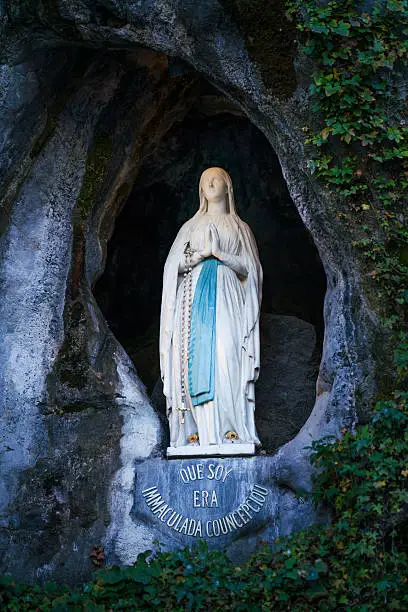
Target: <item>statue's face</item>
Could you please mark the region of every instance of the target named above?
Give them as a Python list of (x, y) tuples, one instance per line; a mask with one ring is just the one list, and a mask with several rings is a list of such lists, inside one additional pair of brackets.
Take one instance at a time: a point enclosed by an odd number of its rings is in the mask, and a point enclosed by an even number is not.
[(227, 190), (227, 186), (223, 177), (219, 171), (210, 169), (204, 175), (202, 181), (202, 187), (205, 197), (209, 200), (219, 198), (226, 194)]

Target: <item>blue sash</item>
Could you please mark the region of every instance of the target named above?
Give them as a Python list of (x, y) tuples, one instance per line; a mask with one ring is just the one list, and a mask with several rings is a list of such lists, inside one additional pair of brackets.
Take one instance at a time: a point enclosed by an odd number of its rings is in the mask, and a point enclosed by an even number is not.
[(222, 264), (217, 258), (208, 258), (203, 262), (200, 274), (196, 285), (192, 307), (191, 318), (188, 369), (188, 386), (193, 406), (196, 406), (214, 399), (214, 376), (216, 332), (217, 266)]

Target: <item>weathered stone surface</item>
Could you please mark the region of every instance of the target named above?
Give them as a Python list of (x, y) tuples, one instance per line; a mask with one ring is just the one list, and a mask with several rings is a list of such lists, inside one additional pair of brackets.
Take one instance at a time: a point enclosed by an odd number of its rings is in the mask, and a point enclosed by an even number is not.
[[(327, 289), (324, 312), (325, 336), (317, 386), (317, 400), (309, 418), (296, 437), (281, 448), (274, 459), (275, 499), (280, 501), (283, 533), (317, 519), (299, 505), (291, 491), (309, 490), (311, 470), (305, 446), (327, 434), (338, 435), (344, 425), (353, 426), (359, 414), (364, 416), (387, 371), (389, 357), (383, 343), (386, 338), (374, 308), (375, 300), (368, 290), (361, 254), (351, 245), (358, 228), (346, 228), (339, 219), (334, 201), (323, 192), (308, 169), (301, 127), (310, 121), (310, 106), (306, 87), (310, 79), (310, 66), (298, 58), (295, 62), (297, 87), (292, 93), (264, 77), (259, 55), (249, 55), (245, 33), (217, 0), (175, 3), (165, 0), (101, 2), (63, 0), (58, 3), (4, 3), (0, 6), (2, 103), (8, 122), (0, 142), (7, 216), (1, 246), (0, 355), (1, 493), (1, 569), (11, 569), (17, 577), (32, 580), (64, 575), (64, 580), (79, 581), (89, 576), (90, 568), (85, 559), (93, 538), (106, 539), (111, 557), (125, 563), (134, 561), (135, 553), (152, 545), (156, 529), (132, 515), (136, 462), (161, 453), (164, 432), (124, 351), (110, 333), (92, 297), (92, 284), (103, 268), (105, 247), (117, 214), (129, 194), (137, 174), (133, 168), (152, 132), (160, 139), (170, 126), (159, 122), (164, 106), (176, 108), (180, 89), (175, 87), (169, 101), (169, 86), (159, 89), (164, 73), (160, 69), (140, 94), (160, 89), (163, 95), (151, 96), (142, 113), (128, 97), (126, 106), (117, 105), (116, 93), (126, 90), (125, 75), (129, 69), (118, 56), (118, 49), (138, 55), (141, 46), (168, 54), (204, 75), (239, 106), (263, 132), (277, 153), (291, 197), (318, 249), (327, 276)], [(115, 434), (105, 442), (113, 449), (104, 465), (109, 494), (103, 483), (98, 500), (83, 497), (85, 524), (81, 529), (70, 518), (75, 502), (69, 495), (61, 523), (54, 529), (50, 520), (59, 492), (43, 515), (39, 508), (46, 496), (49, 472), (64, 440), (60, 427), (54, 439), (47, 428), (52, 419), (62, 427), (72, 424), (73, 437), (93, 434), (88, 428), (112, 424)], [(87, 47), (86, 71), (64, 100), (48, 133), (45, 112), (30, 115), (45, 102), (36, 95), (47, 90), (45, 69), (51, 48)], [(92, 183), (88, 200), (80, 197), (94, 139), (100, 141), (101, 129), (111, 125), (108, 116), (117, 118), (109, 134), (115, 135), (128, 111), (133, 117), (131, 135), (139, 112), (139, 129), (134, 139), (113, 138), (114, 163), (103, 165), (103, 179)], [(73, 371), (76, 359), (84, 374), (83, 393), (60, 378), (57, 370), (64, 355), (59, 352), (66, 338), (71, 338), (69, 366)], [(96, 423), (84, 416), (70, 422), (68, 412), (84, 397)], [(74, 466), (86, 466), (84, 457), (97, 458), (98, 446), (81, 452), (73, 441)], [(84, 478), (84, 468), (65, 465), (66, 492), (74, 475)], [(81, 562), (70, 554), (79, 536), (82, 542)], [(40, 551), (36, 539), (46, 531), (49, 548)], [(40, 49), (44, 54), (42, 67), (28, 60)], [(63, 83), (66, 61), (55, 72), (55, 83)], [(98, 412), (90, 405), (92, 388), (98, 393)], [(78, 310), (80, 333), (73, 334)], [(20, 134), (17, 125), (21, 118), (26, 130)], [(112, 410), (112, 421), (99, 410)], [(184, 112), (179, 108), (173, 115), (175, 122)], [(122, 419), (120, 445), (116, 436)], [(32, 481), (37, 491), (25, 486)], [(109, 503), (110, 519), (104, 511)]]
[[(61, 580), (78, 581), (92, 569), (88, 556), (96, 537), (101, 542), (106, 527), (109, 492), (122, 448), (121, 459), (123, 463), (148, 454), (160, 441), (159, 424), (127, 355), (111, 335), (92, 300), (82, 305), (92, 322), (88, 338), (94, 372), (101, 372), (99, 354), (108, 361), (111, 373), (104, 406), (80, 395), (70, 402), (68, 414), (64, 414), (50, 387), (49, 376), (64, 340), (64, 309), (71, 295), (66, 281), (70, 276), (73, 230), (72, 215), (85, 170), (88, 146), (100, 114), (111, 99), (121, 78), (121, 66), (114, 61), (109, 64), (97, 61), (88, 68), (87, 77), (61, 113), (55, 128), (33, 164), (30, 176), (20, 190), (1, 242), (1, 285), (0, 360), (2, 364), (0, 386), (1, 453), (0, 514), (2, 570), (31, 581), (58, 575)], [(124, 426), (122, 447), (117, 436), (108, 434), (111, 426), (117, 434)], [(50, 493), (50, 483), (55, 481), (64, 493)], [(93, 495), (87, 479), (93, 477), (99, 493)], [(81, 560), (68, 557), (67, 549), (77, 549)], [(70, 452), (68, 461), (65, 428), (70, 429)], [(73, 516), (79, 513), (85, 517), (79, 527)], [(83, 507), (76, 511), (76, 497), (83, 500)], [(125, 451), (127, 438), (132, 441), (131, 453)], [(79, 440), (89, 437), (89, 443), (84, 446)], [(111, 352), (106, 358), (106, 346)]]
[(110, 520), (109, 497), (110, 481), (120, 466), (119, 452), (122, 424), (116, 404), (103, 409), (90, 408), (69, 414), (43, 416), (47, 448), (19, 478), (18, 487), (8, 507), (7, 524), (3, 523), (1, 531), (3, 541), (2, 570), (28, 582), (56, 579), (61, 582), (77, 583), (94, 568), (89, 557), (93, 545), (102, 542)]
[(75, 81), (84, 70), (86, 53), (80, 56), (75, 48), (70, 49), (40, 50), (33, 53), (22, 64), (12, 65), (3, 64), (0, 69), (0, 196), (1, 200), (0, 217), (0, 234), (4, 231), (9, 221), (11, 209), (21, 187), (42, 148), (54, 132), (58, 118)]
[[(114, 78), (101, 86), (101, 73), (95, 72), (61, 117), (59, 128), (33, 167), (30, 177), (21, 189), (13, 209), (9, 228), (3, 237), (1, 248), (1, 282), (3, 297), (0, 304), (1, 372), (1, 435), (2, 443), (12, 449), (8, 453), (0, 474), (7, 481), (7, 474), (12, 472), (11, 481), (16, 479), (15, 469), (29, 466), (44, 453), (46, 438), (39, 407), (45, 398), (45, 378), (50, 369), (63, 334), (62, 315), (65, 297), (65, 285), (70, 263), (72, 232), (72, 208), (81, 183), (89, 136), (101, 110), (108, 100), (116, 83)], [(7, 504), (8, 496), (5, 490), (0, 497), (2, 505)]]

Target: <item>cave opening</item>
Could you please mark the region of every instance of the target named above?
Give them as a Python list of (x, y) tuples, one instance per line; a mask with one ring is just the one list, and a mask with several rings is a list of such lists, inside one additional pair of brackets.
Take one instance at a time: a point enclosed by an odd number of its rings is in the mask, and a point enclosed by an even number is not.
[(308, 418), (314, 403), (316, 382), (324, 333), (323, 312), (326, 278), (317, 250), (291, 199), (276, 155), (267, 139), (239, 108), (202, 77), (194, 74), (196, 96), (183, 116), (177, 119), (143, 159), (134, 184), (116, 220), (114, 230), (108, 244), (105, 268), (94, 287), (94, 295), (111, 330), (132, 359), (156, 409), (165, 415), (165, 403), (160, 384), (158, 341), (163, 268), (169, 250), (180, 227), (198, 209), (198, 184), (202, 171), (211, 166), (223, 166), (231, 176), (239, 215), (251, 228), (257, 241), (264, 273), (261, 326), (261, 373), (256, 388), (256, 421), (264, 452), (272, 452), (293, 437)]

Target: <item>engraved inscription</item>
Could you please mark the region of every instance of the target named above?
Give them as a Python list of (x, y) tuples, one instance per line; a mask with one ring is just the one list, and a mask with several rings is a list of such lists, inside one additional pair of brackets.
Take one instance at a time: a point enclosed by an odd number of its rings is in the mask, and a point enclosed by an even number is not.
[(215, 491), (199, 490), (195, 490), (193, 493), (193, 506), (198, 508), (207, 507), (218, 507), (218, 503), (217, 496)]
[[(160, 521), (178, 533), (199, 538), (205, 537), (210, 538), (226, 535), (244, 527), (261, 511), (269, 491), (260, 485), (254, 484), (246, 498), (237, 508), (221, 517), (210, 520), (203, 521), (199, 519), (187, 517), (170, 506), (161, 494), (156, 486), (149, 487), (143, 490), (142, 494), (149, 509)], [(199, 480), (207, 479), (224, 483), (233, 470), (222, 465), (210, 464), (206, 466), (200, 464), (187, 466), (179, 471), (182, 482), (186, 484)], [(219, 504), (216, 490), (193, 490), (193, 508), (218, 508)]]
[(220, 464), (217, 465), (212, 463), (207, 466), (200, 464), (186, 466), (185, 468), (180, 469), (179, 474), (184, 484), (187, 484), (193, 481), (206, 479), (218, 481), (224, 483), (231, 472), (233, 468), (229, 468)]

